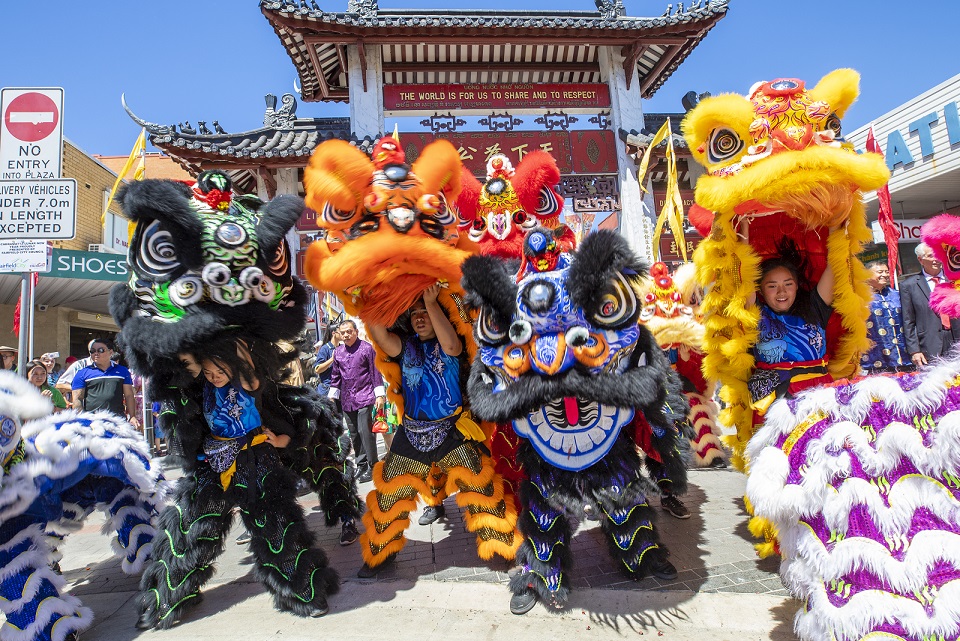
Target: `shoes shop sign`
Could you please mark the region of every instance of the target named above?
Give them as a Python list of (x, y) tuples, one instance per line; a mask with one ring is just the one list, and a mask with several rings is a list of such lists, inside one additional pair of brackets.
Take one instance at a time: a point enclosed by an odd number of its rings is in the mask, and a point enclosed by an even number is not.
[(54, 249), (53, 253), (52, 268), (46, 276), (50, 277), (123, 282), (127, 279), (128, 272), (126, 255), (96, 252)]

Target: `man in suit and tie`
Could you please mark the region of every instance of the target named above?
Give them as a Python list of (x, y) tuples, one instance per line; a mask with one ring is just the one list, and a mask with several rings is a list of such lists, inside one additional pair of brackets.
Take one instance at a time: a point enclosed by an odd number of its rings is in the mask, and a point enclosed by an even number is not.
[(933, 288), (944, 280), (941, 263), (935, 257), (930, 247), (921, 242), (916, 248), (915, 252), (923, 271), (905, 279), (901, 284), (900, 291), (903, 319), (903, 332), (907, 349), (913, 362), (918, 368), (947, 353), (956, 340), (960, 340), (960, 321), (934, 312), (929, 305), (929, 297)]

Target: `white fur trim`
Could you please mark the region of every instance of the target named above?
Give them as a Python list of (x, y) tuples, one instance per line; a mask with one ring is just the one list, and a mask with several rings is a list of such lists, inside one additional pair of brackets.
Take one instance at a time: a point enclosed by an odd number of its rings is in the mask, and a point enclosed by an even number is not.
[(20, 423), (52, 414), (53, 410), (52, 402), (41, 394), (34, 385), (24, 378), (12, 372), (0, 370), (0, 415), (16, 418)]
[(62, 641), (72, 632), (80, 632), (88, 628), (93, 623), (93, 612), (88, 608), (81, 606), (79, 600), (68, 594), (64, 594), (59, 598), (51, 597), (44, 600), (38, 609), (35, 621), (25, 629), (19, 630), (7, 622), (3, 625), (0, 636), (5, 641), (35, 641), (39, 633), (56, 614), (61, 616), (54, 626), (51, 637), (55, 641)]
[[(756, 515), (770, 520), (778, 530), (783, 558), (780, 572), (785, 585), (808, 605), (795, 618), (795, 629), (801, 638), (811, 640), (859, 641), (885, 621), (895, 621), (908, 631), (910, 638), (957, 638), (960, 633), (960, 581), (952, 581), (937, 590), (928, 585), (929, 574), (939, 560), (960, 568), (960, 504), (955, 489), (960, 477), (960, 411), (952, 411), (925, 428), (927, 438), (911, 423), (896, 421), (869, 429), (862, 427), (877, 403), (904, 416), (921, 418), (942, 406), (949, 386), (954, 386), (960, 373), (960, 359), (954, 357), (920, 373), (917, 388), (905, 392), (894, 378), (871, 377), (845, 387), (814, 389), (799, 395), (793, 404), (780, 400), (770, 408), (764, 424), (747, 445), (750, 472), (746, 490)], [(827, 596), (832, 583), (862, 568), (870, 572), (893, 590), (917, 596), (914, 600), (876, 589), (855, 593), (842, 607), (834, 607)], [(819, 412), (831, 422), (818, 436), (793, 447), (804, 447), (802, 467), (794, 471), (786, 454), (776, 445)], [(846, 536), (853, 509), (862, 509), (885, 539), (881, 541)], [(947, 524), (946, 528), (921, 531), (909, 537), (915, 512), (922, 507)], [(800, 519), (821, 517), (835, 538), (826, 546)], [(920, 474), (900, 476), (892, 485), (885, 478), (907, 460)], [(854, 456), (869, 479), (851, 477)], [(800, 482), (786, 483), (789, 474), (800, 472)], [(848, 402), (841, 404), (837, 398), (841, 390)]]
[[(23, 424), (22, 433), (26, 446), (26, 460), (13, 467), (0, 489), (0, 520), (6, 520), (23, 512), (37, 497), (37, 489), (33, 480), (40, 475), (53, 479), (64, 478), (76, 471), (80, 463), (88, 456), (103, 461), (119, 459), (132, 482), (148, 504), (160, 507), (167, 489), (159, 470), (151, 465), (149, 456), (141, 435), (129, 424), (106, 412), (80, 413), (69, 411)], [(76, 419), (87, 419), (93, 421), (88, 425), (83, 424)]]

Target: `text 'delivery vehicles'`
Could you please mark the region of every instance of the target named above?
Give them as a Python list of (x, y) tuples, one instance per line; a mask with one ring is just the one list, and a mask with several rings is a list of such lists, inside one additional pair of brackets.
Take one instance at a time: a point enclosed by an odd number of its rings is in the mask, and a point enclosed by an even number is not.
[(77, 184), (74, 179), (46, 179), (42, 180), (0, 180), (0, 239), (66, 240), (74, 238), (76, 234), (76, 204)]

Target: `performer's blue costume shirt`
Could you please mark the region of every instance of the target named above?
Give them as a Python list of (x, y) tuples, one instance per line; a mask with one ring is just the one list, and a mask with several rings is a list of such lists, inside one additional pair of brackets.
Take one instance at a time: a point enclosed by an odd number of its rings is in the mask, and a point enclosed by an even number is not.
[(783, 314), (775, 312), (764, 304), (760, 305), (761, 317), (758, 329), (759, 335), (754, 350), (758, 361), (769, 364), (792, 362), (818, 361), (826, 356), (826, 335), (825, 328), (832, 311), (815, 290), (810, 293), (810, 319), (791, 314)]
[(214, 435), (223, 438), (241, 438), (249, 432), (262, 424), (260, 413), (257, 409), (254, 397), (244, 390), (230, 383), (218, 389), (209, 382), (204, 386), (203, 407), (204, 415), (211, 430)]
[(460, 366), (458, 358), (445, 354), (437, 339), (422, 341), (415, 336), (405, 341), (402, 356), (402, 383), (406, 416), (422, 420), (438, 420), (453, 415), (463, 403), (460, 380)]

